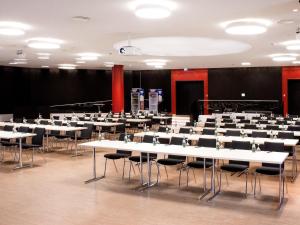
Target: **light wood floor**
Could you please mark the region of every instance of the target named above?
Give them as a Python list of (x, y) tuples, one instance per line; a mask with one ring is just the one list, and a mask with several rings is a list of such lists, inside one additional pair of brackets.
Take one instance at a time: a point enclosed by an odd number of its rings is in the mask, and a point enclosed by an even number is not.
[[(131, 182), (121, 179), (122, 162), (118, 163), (119, 172), (117, 175), (112, 161), (108, 165), (108, 171), (107, 178), (92, 184), (84, 184), (84, 180), (91, 178), (92, 174), (92, 160), (91, 153), (87, 152), (84, 156), (73, 158), (65, 152), (45, 153), (46, 163), (40, 156), (36, 157), (38, 166), (31, 168), (16, 171), (12, 170), (13, 164), (0, 164), (0, 225), (100, 225), (159, 225), (185, 225), (194, 224), (201, 225), (236, 224), (251, 225), (255, 224), (266, 225), (280, 224), (285, 225), (300, 224), (300, 177), (294, 184), (288, 183), (288, 192), (284, 205), (280, 211), (276, 210), (277, 204), (276, 198), (278, 191), (277, 179), (262, 179), (262, 192), (255, 200), (251, 193), (246, 200), (241, 193), (244, 191), (244, 179), (229, 177), (229, 186), (223, 178), (223, 191), (213, 202), (199, 201), (198, 197), (202, 192), (202, 175), (196, 171), (197, 180), (196, 184), (191, 172), (190, 179), (190, 187), (185, 187), (185, 173), (183, 173), (183, 186), (178, 189), (178, 172), (174, 169), (169, 169), (169, 179), (167, 180), (163, 170), (160, 186), (140, 193), (136, 188), (139, 184), (138, 173)], [(98, 174), (102, 174), (104, 162), (103, 157), (104, 152), (99, 152), (97, 156)]]

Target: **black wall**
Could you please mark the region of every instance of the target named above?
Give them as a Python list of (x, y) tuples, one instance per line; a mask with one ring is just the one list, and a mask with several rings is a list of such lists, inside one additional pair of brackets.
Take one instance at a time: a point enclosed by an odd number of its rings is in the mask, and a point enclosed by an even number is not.
[(49, 114), (49, 105), (66, 104), (81, 102), (107, 100), (111, 100), (111, 71), (97, 70), (76, 70), (40, 69), (21, 68), (11, 67), (0, 67), (0, 85), (1, 83), (0, 93), (2, 101), (1, 104), (0, 113), (10, 113), (12, 112), (17, 116), (35, 117), (39, 112)]
[(289, 114), (300, 115), (300, 100), (299, 102), (300, 96), (300, 80), (289, 80), (288, 83), (288, 110)]
[[(238, 68), (210, 69), (208, 70), (209, 90), (209, 100), (218, 100), (222, 99), (229, 100), (241, 100), (239, 99), (247, 100), (279, 100), (281, 103), (281, 67), (261, 67), (259, 68)], [(241, 96), (241, 93), (245, 93), (246, 95), (243, 99)]]
[[(66, 104), (81, 102), (107, 100), (111, 100), (111, 71), (99, 70), (76, 70), (70, 71), (54, 69), (38, 69), (7, 67), (0, 67), (0, 94), (1, 98), (0, 113), (14, 113), (21, 116), (36, 116), (38, 112), (49, 112), (49, 105)], [(208, 69), (209, 83), (209, 99), (255, 99), (278, 100), (281, 102), (281, 67), (263, 67), (261, 68), (234, 68), (212, 69)], [(171, 111), (171, 70), (147, 70), (143, 71), (126, 71), (124, 79), (125, 110), (130, 111), (130, 94), (131, 88), (143, 87), (146, 92), (145, 98), (148, 99), (148, 90), (152, 88), (162, 88), (164, 93), (164, 101), (160, 107), (161, 110)], [(246, 93), (246, 97), (242, 98), (240, 93)], [(146, 101), (146, 109), (148, 104)]]
[[(148, 95), (149, 89), (156, 89), (161, 88), (163, 91), (163, 101), (160, 106), (160, 110), (170, 112), (171, 110), (171, 70), (145, 70), (143, 71), (129, 71), (125, 72), (124, 80), (125, 80), (124, 84), (125, 104), (125, 111), (130, 111), (131, 105), (131, 100), (130, 93), (132, 88), (143, 88), (145, 91), (145, 99), (148, 99)], [(145, 108), (148, 108), (148, 100), (145, 103)]]

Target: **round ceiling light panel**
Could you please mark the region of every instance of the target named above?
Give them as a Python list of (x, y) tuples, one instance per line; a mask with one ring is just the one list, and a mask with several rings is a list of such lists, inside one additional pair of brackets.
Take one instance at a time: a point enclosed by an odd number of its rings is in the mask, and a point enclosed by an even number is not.
[[(143, 55), (158, 56), (176, 56), (180, 57), (201, 56), (211, 56), (233, 54), (244, 52), (251, 49), (251, 45), (238, 41), (224, 39), (220, 39), (201, 37), (181, 37), (174, 36), (170, 37), (153, 37), (136, 39), (132, 39), (131, 42), (132, 45), (140, 49)], [(122, 47), (127, 45), (128, 40), (125, 40), (114, 44), (114, 48), (118, 50)]]
[(269, 56), (271, 57), (273, 61), (278, 62), (284, 62), (295, 61), (297, 56), (298, 56), (298, 54), (290, 53), (281, 53), (277, 54), (273, 54)]
[(76, 69), (76, 66), (78, 65), (70, 64), (59, 64), (58, 67), (60, 69), (68, 70), (72, 70)]
[(25, 34), (25, 31), (30, 29), (31, 27), (29, 25), (17, 22), (7, 21), (0, 21), (0, 35), (13, 36), (20, 36)]
[(62, 46), (60, 45), (64, 42), (62, 40), (51, 38), (46, 38), (40, 37), (38, 38), (34, 38), (27, 40), (27, 43), (28, 47), (38, 49), (58, 49)]
[(98, 60), (98, 58), (102, 56), (101, 54), (97, 53), (89, 52), (85, 52), (87, 53), (80, 53), (77, 55), (81, 58), (78, 58), (83, 61), (93, 61)]
[(291, 41), (287, 41), (280, 43), (285, 46), (286, 46), (286, 49), (289, 50), (295, 51), (296, 50), (300, 50), (300, 40), (289, 40)]
[(266, 32), (268, 27), (271, 26), (272, 22), (268, 20), (264, 19), (250, 18), (243, 18), (245, 19), (240, 19), (228, 21), (222, 23), (219, 25), (224, 28), (226, 33), (234, 35), (256, 35), (261, 34)]
[(166, 18), (170, 16), (172, 11), (173, 10), (177, 8), (177, 4), (172, 1), (168, 0), (135, 0), (137, 1), (130, 2), (129, 6), (134, 12), (137, 17), (147, 19), (161, 19)]

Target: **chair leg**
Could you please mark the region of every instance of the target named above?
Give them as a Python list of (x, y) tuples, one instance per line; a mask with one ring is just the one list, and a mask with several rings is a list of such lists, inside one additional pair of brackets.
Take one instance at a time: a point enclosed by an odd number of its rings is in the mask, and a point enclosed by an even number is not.
[(118, 173), (118, 170), (116, 165), (115, 160), (113, 160), (114, 166), (117, 173)]
[(156, 163), (157, 167), (157, 186), (159, 182), (160, 173), (159, 164)]
[(179, 188), (181, 185), (181, 177), (182, 169), (180, 169), (179, 172)]
[[(219, 191), (221, 191), (222, 179), (222, 170), (220, 170), (220, 178)], [(226, 175), (226, 174), (225, 173), (225, 175)]]
[(129, 175), (129, 182), (131, 178), (131, 174), (132, 162), (130, 161)]
[(258, 179), (259, 177), (259, 183), (260, 193), (261, 191), (261, 176), (259, 174)]
[(245, 196), (247, 199), (247, 193), (248, 189), (247, 191), (248, 185), (248, 172), (245, 173), (246, 185), (245, 192)]
[(125, 165), (126, 161), (125, 163), (126, 158), (124, 158), (123, 165), (122, 178), (123, 179), (124, 179), (125, 171)]
[(254, 173), (254, 197), (256, 197), (256, 185), (257, 177), (257, 173)]
[(103, 176), (104, 178), (106, 176), (106, 172), (107, 164), (107, 157), (105, 160), (105, 164)]
[(168, 174), (166, 166), (164, 164), (165, 172), (168, 180)]
[(188, 188), (189, 182), (189, 167), (186, 168), (187, 181), (186, 184)]
[(195, 169), (193, 168), (192, 170), (194, 178), (195, 184), (196, 182)]
[(31, 163), (31, 167), (33, 167), (34, 153), (34, 149), (33, 147), (32, 152)]

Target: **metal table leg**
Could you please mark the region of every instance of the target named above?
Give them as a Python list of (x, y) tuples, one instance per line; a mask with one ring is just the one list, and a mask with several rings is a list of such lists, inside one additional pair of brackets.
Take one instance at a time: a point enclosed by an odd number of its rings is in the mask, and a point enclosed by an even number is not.
[(20, 169), (28, 167), (32, 167), (31, 166), (30, 164), (23, 164), (22, 157), (22, 138), (19, 138), (19, 162), (18, 166), (17, 166), (13, 169)]
[(213, 158), (212, 162), (213, 160), (212, 173), (212, 181), (211, 188), (211, 192), (213, 195), (206, 201), (210, 201), (212, 200), (219, 194), (220, 190), (216, 191), (215, 182), (215, 169), (216, 171), (215, 166), (215, 161)]
[(207, 196), (210, 192), (211, 190), (206, 188), (206, 160), (204, 157), (203, 161), (204, 159), (203, 163), (204, 161), (203, 176), (203, 186), (204, 194), (198, 198), (201, 200)]
[(93, 178), (86, 181), (85, 180), (85, 184), (86, 184), (97, 181), (104, 178), (106, 176), (97, 177), (96, 170), (96, 148), (93, 148)]

